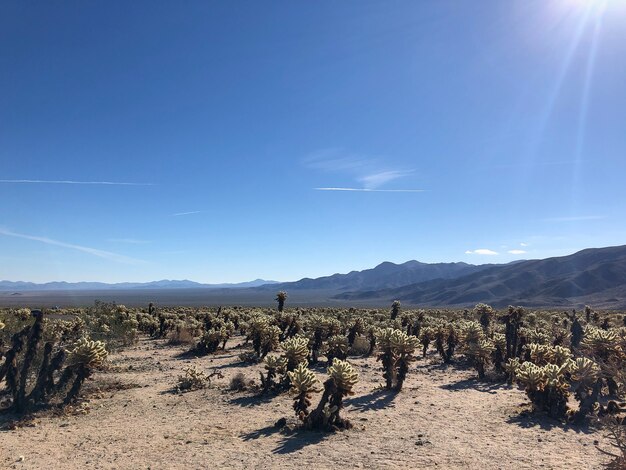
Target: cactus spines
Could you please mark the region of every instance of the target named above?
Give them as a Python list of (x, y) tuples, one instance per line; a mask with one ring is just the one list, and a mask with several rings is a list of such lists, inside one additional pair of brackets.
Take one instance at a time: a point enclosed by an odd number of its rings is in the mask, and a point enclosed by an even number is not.
[(74, 348), (70, 351), (69, 360), (72, 365), (79, 365), (91, 368), (94, 368), (102, 366), (108, 355), (104, 343), (100, 341), (94, 341), (87, 338), (83, 337), (74, 344)]
[(295, 395), (293, 408), (298, 418), (303, 422), (309, 414), (308, 409), (311, 404), (310, 399), (312, 393), (321, 391), (318, 387), (320, 384), (314, 373), (309, 370), (306, 363), (302, 362), (292, 371), (287, 373), (291, 384), (290, 393)]
[(296, 336), (283, 341), (280, 345), (281, 349), (282, 349), (287, 362), (286, 367), (288, 371), (292, 371), (301, 363), (306, 360), (309, 354), (308, 346), (309, 342), (308, 338), (301, 336)]
[(352, 388), (358, 381), (358, 374), (349, 362), (338, 359), (334, 359), (332, 364), (328, 369), (328, 375), (334, 380), (337, 387), (344, 395), (349, 395), (353, 394)]

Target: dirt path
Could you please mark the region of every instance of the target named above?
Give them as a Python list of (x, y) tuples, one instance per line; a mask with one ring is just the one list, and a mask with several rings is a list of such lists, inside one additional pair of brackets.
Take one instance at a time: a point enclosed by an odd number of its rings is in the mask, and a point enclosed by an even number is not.
[[(88, 413), (59, 417), (44, 416), (36, 418), (31, 425), (0, 433), (0, 467), (23, 469), (54, 468), (73, 469), (130, 468), (134, 469), (209, 468), (355, 468), (520, 469), (597, 469), (606, 460), (593, 443), (597, 440), (601, 449), (609, 450), (609, 445), (597, 431), (567, 427), (548, 420), (519, 414), (527, 405), (526, 395), (517, 389), (475, 383), (472, 371), (443, 369), (434, 357), (419, 362), (409, 375), (403, 391), (398, 396), (375, 390), (383, 379), (374, 358), (350, 358), (361, 374), (355, 396), (348, 399), (344, 413), (356, 425), (352, 431), (330, 434), (277, 431), (272, 424), (284, 415), (292, 420), (291, 401), (287, 395), (262, 400), (248, 393), (227, 391), (231, 377), (240, 372), (257, 381), (260, 367), (241, 364), (238, 359), (239, 350), (234, 348), (210, 358), (181, 359), (177, 357), (184, 348), (165, 346), (163, 342), (142, 339), (137, 346), (113, 355), (111, 371), (97, 375), (91, 387), (98, 387), (103, 391), (90, 394)], [(170, 393), (181, 371), (191, 362), (206, 370), (217, 366), (225, 377), (214, 381), (212, 388), (183, 394)], [(320, 379), (325, 375), (324, 367), (316, 370)], [(237, 338), (229, 346), (238, 344)]]

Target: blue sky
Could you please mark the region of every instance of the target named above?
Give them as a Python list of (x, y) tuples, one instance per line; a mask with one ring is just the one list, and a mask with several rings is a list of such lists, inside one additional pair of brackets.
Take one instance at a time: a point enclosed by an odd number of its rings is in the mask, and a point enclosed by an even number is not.
[(60, 280), (139, 281), (186, 278), (204, 282), (235, 282), (258, 278), (288, 280), (367, 268), (386, 260), (497, 262), (562, 255), (584, 248), (626, 244), (626, 2), (593, 0), (441, 1), (355, 1), (41, 2), (3, 1), (0, 10), (0, 279), (40, 281)]

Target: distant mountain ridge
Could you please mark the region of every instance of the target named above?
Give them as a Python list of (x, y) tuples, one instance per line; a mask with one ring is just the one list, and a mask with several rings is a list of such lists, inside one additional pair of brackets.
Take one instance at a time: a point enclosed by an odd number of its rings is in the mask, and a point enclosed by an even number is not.
[(128, 282), (122, 283), (82, 282), (71, 283), (63, 281), (51, 282), (41, 284), (21, 281), (0, 281), (0, 291), (5, 292), (18, 292), (35, 291), (80, 290), (108, 290), (149, 289), (179, 289), (202, 288), (209, 289), (248, 288), (276, 284), (276, 281), (257, 279), (256, 280), (239, 283), (204, 284), (188, 280), (163, 280), (140, 283), (132, 283)]
[(512, 264), (492, 267), (452, 279), (435, 279), (394, 288), (368, 290), (360, 289), (338, 294), (334, 298), (342, 300), (361, 301), (386, 299), (390, 301), (396, 299), (415, 305), (425, 305), (456, 306), (484, 302), (497, 306), (513, 304), (544, 306), (570, 305), (574, 303), (588, 303), (599, 307), (614, 308), (626, 308), (626, 245), (621, 246), (584, 250), (567, 256), (517, 262)]
[(435, 263), (431, 264), (413, 260), (400, 264), (389, 262), (384, 262), (373, 268), (360, 271), (353, 271), (346, 274), (335, 274), (318, 278), (304, 278), (298, 281), (282, 283), (271, 286), (273, 288), (288, 289), (325, 290), (373, 290), (398, 287), (435, 279), (453, 279), (487, 269), (495, 265), (490, 264), (480, 265), (473, 265), (462, 262), (444, 263)]

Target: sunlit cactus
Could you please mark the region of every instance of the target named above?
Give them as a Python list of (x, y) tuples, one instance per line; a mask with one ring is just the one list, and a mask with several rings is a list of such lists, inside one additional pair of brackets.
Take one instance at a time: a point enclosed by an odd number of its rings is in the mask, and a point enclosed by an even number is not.
[(337, 387), (344, 395), (349, 395), (353, 394), (352, 388), (358, 381), (358, 374), (354, 369), (352, 365), (346, 361), (334, 359), (332, 364), (328, 369), (328, 375), (334, 380)]
[(104, 343), (100, 341), (94, 341), (84, 337), (75, 343), (73, 349), (69, 351), (69, 362), (74, 365), (82, 365), (90, 368), (94, 368), (102, 366), (108, 355)]
[(536, 365), (530, 362), (524, 362), (515, 370), (515, 379), (529, 391), (538, 391), (543, 390), (545, 383), (545, 378), (542, 367)]
[(573, 381), (583, 383), (589, 385), (596, 381), (600, 376), (600, 368), (595, 362), (585, 357), (581, 357), (571, 360), (567, 363), (567, 367)]
[(295, 395), (293, 408), (300, 420), (304, 421), (309, 414), (308, 409), (311, 404), (310, 400), (311, 394), (321, 391), (319, 388), (320, 383), (313, 372), (308, 369), (306, 363), (302, 362), (292, 371), (287, 373), (291, 384), (290, 393)]
[(324, 392), (317, 407), (305, 420), (305, 425), (310, 428), (330, 431), (338, 429), (346, 429), (351, 427), (350, 422), (340, 416), (340, 412), (343, 406), (343, 397), (352, 394), (354, 385), (358, 382), (358, 375), (352, 366), (346, 361), (335, 359), (328, 370), (329, 378), (324, 384)]
[(288, 371), (292, 371), (302, 362), (306, 360), (309, 354), (308, 346), (309, 342), (308, 338), (300, 336), (297, 336), (283, 341), (280, 345), (287, 362), (286, 366)]

